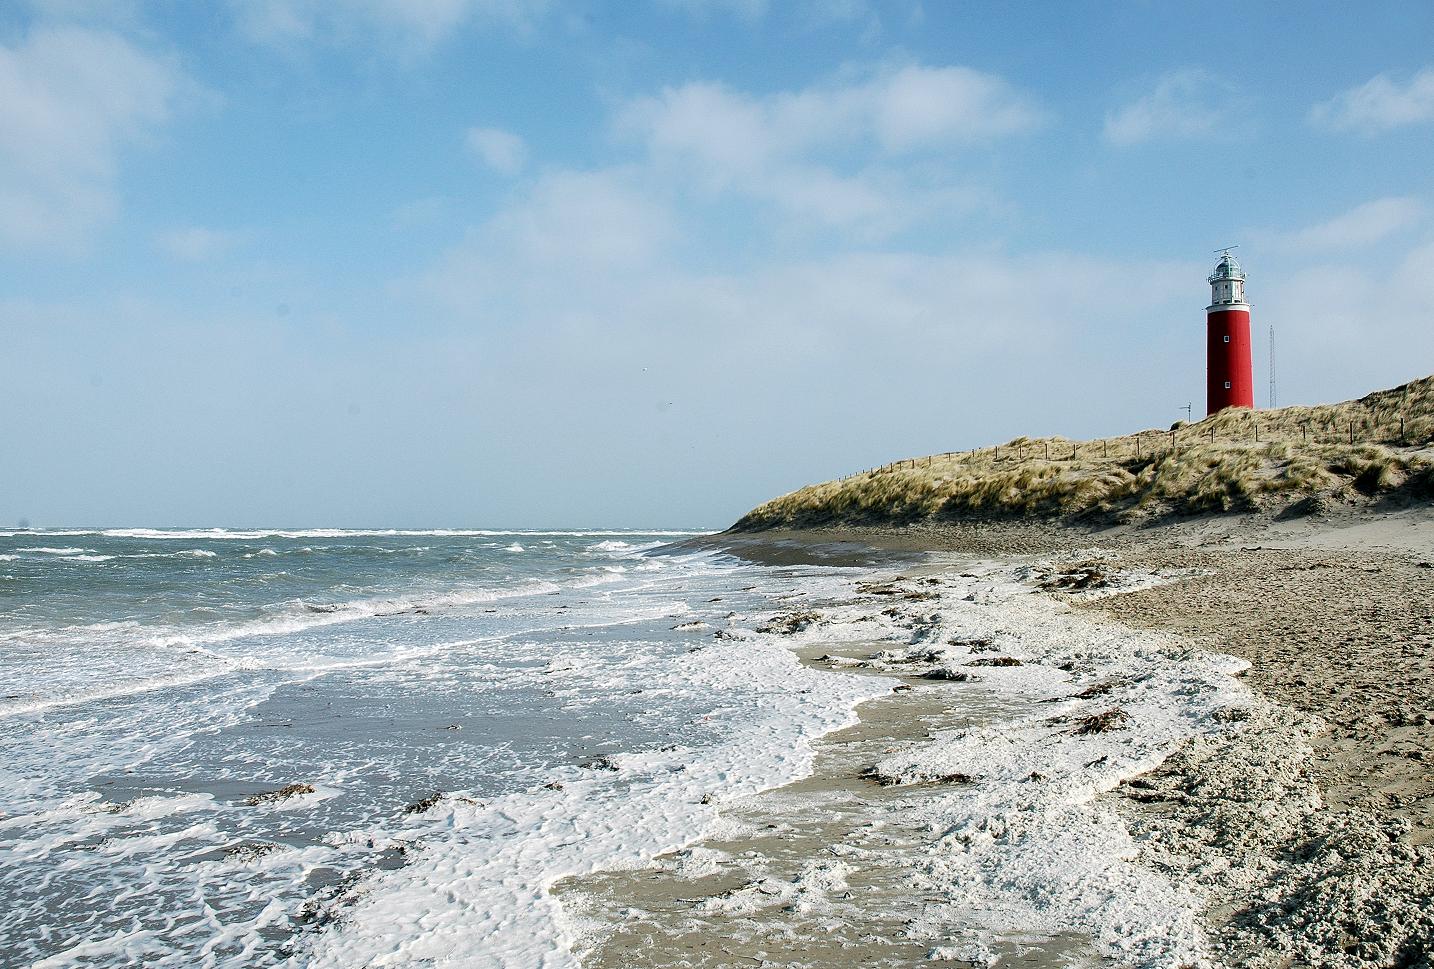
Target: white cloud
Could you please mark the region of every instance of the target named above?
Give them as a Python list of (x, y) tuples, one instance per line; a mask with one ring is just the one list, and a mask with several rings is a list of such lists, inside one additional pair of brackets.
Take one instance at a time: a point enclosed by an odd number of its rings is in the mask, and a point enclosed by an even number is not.
[(1344, 91), (1327, 101), (1315, 105), (1310, 111), (1310, 120), (1314, 125), (1337, 131), (1355, 131), (1368, 135), (1385, 131), (1405, 125), (1434, 121), (1434, 68), (1425, 68), (1411, 77), (1407, 84), (1401, 84), (1385, 74), (1378, 75), (1363, 84)]
[(691, 161), (717, 177), (746, 173), (762, 167), (777, 150), (774, 140), (791, 136), (789, 132), (777, 129), (760, 104), (717, 84), (696, 82), (665, 90), (660, 96), (640, 99), (625, 106), (616, 120), (619, 132), (642, 141), (653, 155), (675, 157), (684, 163)]
[(156, 240), (160, 248), (174, 258), (189, 262), (201, 262), (222, 255), (230, 250), (240, 241), (241, 235), (235, 232), (198, 226), (172, 228), (160, 233)]
[(549, 8), (551, 0), (230, 0), (241, 30), (252, 39), (262, 43), (283, 45), (315, 39), (345, 41), (357, 36), (391, 38), (404, 48), (425, 48), (441, 41), (467, 22), (476, 22), (528, 30)]
[(488, 224), (488, 238), (498, 240), (503, 250), (533, 266), (551, 268), (563, 265), (608, 272), (624, 267), (648, 265), (661, 257), (671, 240), (673, 232), (671, 213), (635, 173), (616, 171), (557, 172), (544, 177), (524, 201), (501, 212)]
[(1420, 199), (1406, 196), (1383, 198), (1364, 203), (1325, 222), (1290, 232), (1267, 234), (1267, 244), (1295, 251), (1320, 251), (1361, 248), (1378, 242), (1395, 233), (1415, 225), (1423, 218), (1425, 207)]
[(526, 145), (521, 137), (502, 129), (474, 127), (468, 130), (465, 141), (470, 151), (490, 168), (499, 173), (510, 176), (518, 174), (526, 164), (527, 152)]
[(0, 47), (0, 247), (74, 248), (80, 246), (95, 227), (113, 216), (118, 206), (116, 183), (120, 150), (152, 133), (168, 119), (184, 80), (172, 63), (147, 54), (114, 33), (73, 28), (36, 29), (15, 47)]
[(869, 114), (881, 143), (891, 151), (904, 151), (951, 145), (958, 146), (985, 143), (1034, 128), (1041, 118), (1036, 109), (1002, 78), (961, 67), (933, 68), (907, 67), (854, 91), (857, 99), (871, 102), (858, 113)]
[(619, 128), (644, 138), (655, 152), (679, 152), (720, 167), (740, 167), (763, 157), (801, 154), (824, 146), (871, 142), (893, 154), (985, 144), (1033, 129), (1042, 116), (1026, 97), (1001, 78), (963, 67), (932, 68), (913, 65), (881, 72), (865, 80), (821, 85), (767, 96), (748, 96), (717, 84), (694, 82), (629, 104), (619, 116)]
[(682, 215), (678, 200), (657, 189), (643, 169), (551, 173), (470, 235), (413, 287), (464, 321), (485, 320), (540, 336), (567, 320), (597, 320), (626, 352), (659, 332), (676, 330), (735, 342), (731, 349), (740, 355), (745, 339), (830, 338), (864, 346), (874, 326), (895, 346), (910, 336), (937, 345), (984, 346), (1021, 354), (1036, 336), (1074, 337), (1109, 304), (1109, 292), (1120, 289), (1133, 322), (1171, 296), (1202, 297), (1202, 267), (1148, 262), (1134, 268), (1108, 259), (1065, 253), (1040, 253), (1024, 258), (965, 250), (931, 255), (898, 250), (882, 253), (843, 253), (797, 261), (766, 261), (746, 271), (703, 273), (684, 267), (685, 241), (700, 239), (702, 228)]
[(719, 84), (694, 82), (628, 103), (618, 111), (614, 127), (620, 135), (643, 146), (652, 164), (675, 180), (692, 180), (709, 192), (740, 192), (827, 227), (843, 227), (872, 239), (899, 229), (916, 219), (967, 209), (984, 201), (983, 193), (952, 187), (949, 173), (922, 180), (907, 163), (928, 158), (942, 168), (950, 164), (950, 152), (987, 145), (1036, 127), (1042, 113), (1004, 79), (965, 68), (906, 66), (855, 79), (762, 96), (747, 95)]
[(1187, 139), (1218, 134), (1235, 120), (1228, 109), (1234, 95), (1229, 85), (1200, 69), (1181, 69), (1163, 75), (1150, 93), (1106, 115), (1103, 134), (1108, 143), (1123, 147), (1161, 139)]
[(633, 271), (660, 265), (674, 240), (673, 214), (633, 172), (612, 170), (597, 172), (558, 171), (541, 177), (522, 198), (500, 211), (443, 259), (417, 287), (461, 314), (473, 313), (501, 322), (519, 304), (534, 298), (547, 299), (552, 287), (581, 276), (597, 287)]

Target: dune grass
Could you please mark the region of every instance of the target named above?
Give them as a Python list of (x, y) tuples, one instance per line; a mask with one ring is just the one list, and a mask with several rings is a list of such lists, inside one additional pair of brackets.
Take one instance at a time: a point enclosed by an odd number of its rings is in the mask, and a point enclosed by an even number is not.
[(1131, 520), (1155, 516), (1284, 508), (1303, 498), (1309, 511), (1321, 500), (1406, 493), (1419, 500), (1434, 496), (1434, 380), (1431, 376), (1350, 402), (1259, 411), (1228, 409), (1197, 422), (1096, 441), (1073, 441), (1062, 438), (1018, 438), (995, 447), (909, 459), (795, 491), (759, 506), (734, 525), (735, 530), (984, 518), (1112, 519)]

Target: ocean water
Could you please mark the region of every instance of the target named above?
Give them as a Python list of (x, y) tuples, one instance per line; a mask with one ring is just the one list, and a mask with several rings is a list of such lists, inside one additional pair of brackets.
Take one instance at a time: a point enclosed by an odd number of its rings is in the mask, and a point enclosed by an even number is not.
[[(756, 567), (716, 555), (660, 551), (683, 532), (70, 529), (0, 533), (0, 966), (349, 966), (360, 965), (568, 966), (569, 925), (546, 889), (555, 879), (601, 867), (632, 866), (704, 833), (723, 801), (786, 782), (810, 769), (812, 739), (851, 722), (854, 704), (888, 688), (865, 677), (806, 670), (777, 637), (718, 635), (727, 620), (837, 591), (850, 577), (841, 569)], [(304, 787), (287, 798), (263, 797), (292, 784)]]

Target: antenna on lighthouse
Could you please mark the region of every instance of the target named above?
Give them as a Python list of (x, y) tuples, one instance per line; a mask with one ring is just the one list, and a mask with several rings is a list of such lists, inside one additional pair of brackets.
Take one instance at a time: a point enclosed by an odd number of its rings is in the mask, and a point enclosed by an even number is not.
[(1240, 246), (1237, 244), (1213, 250), (1213, 252), (1220, 253), (1227, 253), (1231, 250)]

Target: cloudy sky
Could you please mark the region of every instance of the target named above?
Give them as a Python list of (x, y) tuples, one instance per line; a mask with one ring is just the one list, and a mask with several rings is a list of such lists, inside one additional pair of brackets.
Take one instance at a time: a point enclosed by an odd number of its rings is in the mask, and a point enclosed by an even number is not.
[(723, 526), (766, 496), (891, 459), (1053, 432), (1081, 438), (1169, 424), (1203, 397), (1203, 315), (1214, 248), (1238, 242), (1254, 307), (1258, 401), (1264, 406), (1266, 326), (1277, 328), (1280, 404), (1342, 399), (1434, 371), (1434, 12), (1430, 3), (1177, 4), (1117, 2), (1016, 5), (903, 0), (572, 0), (7, 0), (0, 14), (0, 521), (45, 524)]

